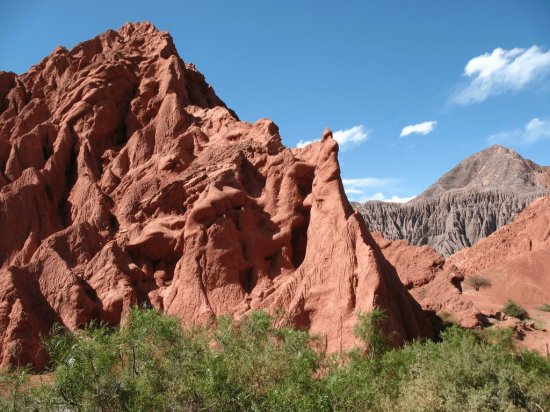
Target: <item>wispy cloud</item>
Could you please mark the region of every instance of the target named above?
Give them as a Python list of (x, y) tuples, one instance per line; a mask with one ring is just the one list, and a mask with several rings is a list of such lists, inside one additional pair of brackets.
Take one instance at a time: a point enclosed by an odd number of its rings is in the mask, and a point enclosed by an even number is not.
[(363, 125), (357, 125), (349, 129), (339, 130), (333, 133), (334, 139), (338, 142), (341, 147), (346, 145), (351, 146), (361, 143), (369, 139), (368, 133)]
[(379, 187), (383, 187), (397, 182), (399, 180), (392, 178), (384, 178), (368, 177), (363, 178), (347, 179), (342, 179), (345, 188), (364, 188)]
[(488, 140), (492, 143), (514, 143), (528, 145), (533, 144), (542, 140), (550, 140), (550, 120), (541, 120), (538, 118), (534, 118), (525, 125), (523, 129), (519, 129), (501, 132), (490, 136)]
[[(344, 149), (350, 147), (357, 145), (369, 139), (368, 131), (366, 130), (365, 126), (361, 125), (357, 125), (352, 127), (348, 129), (340, 130), (333, 132), (333, 138), (339, 143), (340, 147)], [(316, 140), (300, 140), (297, 145), (298, 148), (302, 148), (314, 142)]]
[(404, 137), (408, 136), (412, 134), (417, 134), (426, 135), (432, 132), (437, 125), (437, 121), (428, 121), (420, 123), (406, 126), (402, 130), (399, 137)]
[(417, 196), (416, 195), (408, 197), (400, 197), (396, 195), (390, 196), (392, 197), (387, 197), (384, 193), (380, 192), (376, 192), (371, 196), (367, 196), (364, 201), (373, 200), (377, 200), (387, 202), (401, 203), (405, 203), (415, 198)]
[(363, 195), (363, 191), (358, 189), (350, 188), (346, 189), (345, 188), (345, 192), (348, 194), (353, 195)]
[(307, 146), (312, 143), (316, 141), (317, 140), (300, 140), (297, 144), (297, 148), (302, 148)]
[(387, 178), (365, 177), (366, 178), (346, 179), (342, 179), (345, 191), (349, 199), (360, 203), (370, 200), (378, 200), (390, 202), (396, 202), (403, 203), (408, 201), (415, 197), (401, 197), (396, 195), (386, 196), (380, 189), (387, 191), (392, 189), (399, 180), (392, 178)]
[(501, 48), (496, 48), (491, 52), (472, 58), (465, 67), (463, 75), (469, 79), (469, 83), (452, 96), (452, 101), (457, 104), (464, 105), (481, 102), (494, 95), (498, 95), (510, 91), (519, 90), (536, 80), (543, 78), (550, 70), (550, 51), (545, 51), (537, 46), (532, 46), (528, 49), (516, 48), (509, 50)]

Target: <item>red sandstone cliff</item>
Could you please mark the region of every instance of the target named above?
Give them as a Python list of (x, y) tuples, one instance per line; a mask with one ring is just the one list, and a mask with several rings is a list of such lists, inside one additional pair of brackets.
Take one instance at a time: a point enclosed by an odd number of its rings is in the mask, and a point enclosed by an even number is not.
[(225, 106), (195, 67), (181, 61), (168, 33), (158, 31), (146, 22), (107, 32), (68, 51), (62, 47), (21, 76), (0, 71), (0, 364), (29, 364), (40, 369), (48, 359), (40, 347), (40, 339), (57, 322), (73, 330), (96, 318), (116, 325), (130, 306), (144, 303), (181, 318), (185, 325), (207, 322), (212, 316), (230, 313), (239, 315), (256, 308), (286, 308), (291, 322), (325, 338), (329, 352), (355, 345), (352, 331), (357, 313), (381, 306), (390, 315), (386, 327), (398, 341), (431, 334), (424, 312), (399, 281), (394, 268), (385, 260), (360, 217), (354, 213), (343, 191), (337, 158), (338, 146), (328, 130), (321, 141), (300, 150), (283, 147), (276, 124), (264, 118), (253, 124), (242, 122)]
[[(524, 325), (518, 323), (514, 326), (519, 329), (522, 345), (546, 354), (550, 343), (550, 313), (539, 308), (543, 305), (550, 303), (550, 197), (548, 196), (534, 201), (509, 224), (501, 228), (488, 237), (481, 240), (473, 246), (457, 253), (448, 259), (449, 264), (455, 265), (467, 276), (477, 275), (489, 279), (492, 284), (477, 291), (466, 283), (464, 290), (464, 297), (474, 303), (475, 307), (484, 313), (491, 315), (500, 312), (507, 300), (511, 299), (526, 309), (531, 320)], [(498, 326), (499, 322), (491, 321)]]

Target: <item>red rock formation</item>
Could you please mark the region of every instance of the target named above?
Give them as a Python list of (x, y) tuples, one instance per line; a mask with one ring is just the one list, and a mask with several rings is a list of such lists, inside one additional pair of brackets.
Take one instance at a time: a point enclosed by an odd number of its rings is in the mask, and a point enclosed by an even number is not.
[(454, 321), (465, 327), (473, 327), (481, 325), (482, 314), (467, 297), (463, 295), (461, 283), (464, 279), (461, 271), (451, 264), (445, 265), (445, 259), (429, 246), (414, 246), (403, 240), (386, 240), (381, 233), (375, 232), (373, 236), (380, 248), (384, 256), (396, 269), (402, 282), (425, 311), (434, 313), (444, 317), (445, 312), (451, 315)]
[(520, 256), (528, 252), (540, 250), (548, 250), (550, 246), (550, 195), (534, 201), (509, 224), (501, 228), (491, 235), (485, 238), (472, 247), (463, 250), (453, 255), (448, 261), (460, 267), (468, 273), (474, 273), (501, 262), (504, 258), (508, 259)]
[(285, 308), (292, 323), (325, 337), (328, 350), (335, 351), (355, 344), (352, 332), (357, 313), (379, 306), (388, 312), (387, 330), (399, 341), (432, 333), (420, 307), (408, 293), (343, 194), (337, 157), (338, 145), (327, 130), (321, 141), (300, 150), (283, 147), (276, 125), (264, 118), (253, 124), (242, 122), (225, 106), (195, 67), (180, 60), (170, 36), (147, 23), (127, 24), (118, 31), (107, 32), (68, 51), (60, 47), (26, 74), (0, 73), (0, 298), (0, 365), (19, 363), (42, 367), (48, 358), (40, 349), (40, 339), (56, 321), (72, 330), (95, 318), (117, 324), (130, 306), (145, 303), (170, 314), (177, 314), (185, 325), (207, 322), (212, 316), (230, 313), (240, 315), (256, 308)]
[(481, 293), (472, 293), (474, 299), (478, 300), (478, 296), (485, 296), (485, 300), (478, 303), (482, 305), (492, 303), (501, 307), (505, 300), (510, 298), (527, 307), (536, 307), (545, 303), (550, 303), (550, 228), (550, 196), (534, 201), (508, 225), (503, 227), (488, 237), (482, 240), (472, 247), (462, 250), (449, 258), (448, 262), (457, 266), (464, 272), (466, 276), (477, 275), (489, 278), (492, 284), (491, 288), (484, 288)]
[(534, 201), (509, 224), (503, 227), (470, 248), (465, 249), (448, 258), (448, 263), (456, 266), (467, 276), (477, 275), (489, 279), (492, 284), (477, 291), (465, 281), (464, 288), (464, 296), (469, 300), (481, 311), (489, 315), (493, 315), (501, 311), (507, 300), (511, 299), (528, 310), (534, 327), (527, 327), (523, 332), (522, 345), (545, 354), (550, 343), (550, 332), (546, 331), (550, 325), (550, 313), (538, 309), (542, 304), (550, 304), (550, 196)]
[[(499, 229), (470, 248), (464, 249), (445, 260), (430, 247), (409, 245), (406, 241), (393, 241), (385, 239), (380, 233), (374, 233), (374, 237), (386, 259), (395, 267), (403, 283), (426, 311), (447, 312), (460, 324), (467, 327), (480, 326), (480, 320), (489, 321), (497, 327), (511, 327), (518, 329), (519, 345), (546, 353), (546, 344), (550, 345), (550, 333), (546, 330), (550, 324), (550, 313), (540, 310), (540, 306), (550, 303), (550, 218), (550, 197), (544, 197), (534, 201), (509, 224)], [(501, 312), (505, 304), (510, 298), (528, 310), (531, 321), (521, 325), (517, 319), (503, 319)], [(474, 274), (490, 280), (490, 286), (477, 290), (465, 280)]]

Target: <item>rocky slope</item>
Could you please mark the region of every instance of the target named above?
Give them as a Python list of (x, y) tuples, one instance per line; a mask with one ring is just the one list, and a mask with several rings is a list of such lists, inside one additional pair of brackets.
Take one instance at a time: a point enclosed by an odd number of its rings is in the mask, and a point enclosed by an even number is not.
[(515, 152), (501, 146), (493, 146), (464, 160), (419, 196), (406, 204), (398, 204), (375, 201), (367, 202), (358, 208), (368, 225), (371, 231), (379, 231), (388, 239), (403, 239), (414, 245), (430, 245), (445, 257), (475, 243), (509, 222), (533, 200), (550, 192), (550, 167), (543, 167), (523, 158)]
[[(463, 282), (465, 278), (463, 272), (452, 264), (446, 264), (446, 260), (430, 246), (413, 246), (403, 240), (386, 240), (381, 233), (375, 232), (373, 236), (385, 257), (396, 269), (402, 282), (427, 313), (443, 318), (451, 316), (454, 321), (465, 327), (475, 327), (484, 325), (484, 315), (463, 293)], [(437, 318), (432, 315), (432, 321), (437, 322)]]
[[(533, 293), (527, 298), (523, 299), (525, 304), (536, 305), (546, 303), (545, 299), (550, 300), (550, 285), (544, 275), (549, 269), (546, 263), (535, 270), (528, 270), (533, 262), (545, 261), (534, 256), (550, 252), (550, 195), (534, 201), (509, 224), (501, 228), (487, 238), (481, 240), (474, 246), (463, 250), (450, 257), (447, 262), (458, 267), (467, 275), (477, 274), (502, 265), (506, 262), (524, 258), (526, 263), (524, 269), (528, 277), (518, 276), (516, 281), (520, 282), (529, 279), (526, 286), (533, 287)], [(535, 290), (540, 291), (544, 296), (536, 298)], [(512, 287), (511, 283), (503, 286)], [(510, 292), (515, 291), (511, 287)]]
[(39, 343), (55, 322), (73, 330), (96, 318), (116, 325), (132, 305), (145, 304), (180, 317), (185, 325), (208, 322), (211, 317), (228, 313), (239, 316), (253, 309), (286, 309), (290, 323), (320, 335), (330, 352), (356, 344), (352, 332), (357, 314), (379, 306), (389, 314), (385, 327), (395, 342), (432, 334), (426, 316), (399, 280), (394, 268), (385, 260), (360, 216), (354, 212), (344, 193), (337, 159), (338, 145), (327, 130), (320, 141), (300, 150), (283, 147), (276, 125), (264, 118), (253, 124), (242, 122), (225, 106), (195, 67), (180, 60), (169, 33), (159, 31), (146, 22), (107, 32), (70, 50), (60, 48), (21, 76), (0, 71), (0, 341), (0, 365), (28, 364), (40, 369), (48, 360)]
[(455, 266), (467, 277), (477, 275), (490, 280), (490, 285), (477, 291), (464, 282), (464, 297), (469, 300), (481, 311), (489, 315), (494, 315), (499, 313), (509, 298), (528, 310), (531, 319), (526, 328), (519, 324), (523, 340), (522, 344), (546, 355), (550, 342), (550, 313), (538, 309), (541, 305), (550, 303), (550, 195), (534, 201), (509, 224), (501, 228), (472, 247), (463, 250), (448, 258), (447, 264)]
[[(413, 246), (402, 240), (388, 241), (379, 232), (373, 235), (384, 255), (395, 268), (404, 284), (425, 310), (443, 316), (451, 316), (453, 320), (467, 327), (493, 324), (497, 327), (511, 327), (516, 330), (520, 345), (546, 353), (546, 344), (550, 345), (550, 313), (538, 309), (545, 304), (550, 304), (550, 215), (550, 195), (533, 201), (510, 223), (502, 227), (470, 248), (466, 248), (445, 259), (429, 246)], [(509, 298), (528, 310), (531, 320), (521, 324), (517, 319), (504, 319), (501, 312)], [(490, 284), (477, 290), (467, 280), (474, 275), (489, 280)]]

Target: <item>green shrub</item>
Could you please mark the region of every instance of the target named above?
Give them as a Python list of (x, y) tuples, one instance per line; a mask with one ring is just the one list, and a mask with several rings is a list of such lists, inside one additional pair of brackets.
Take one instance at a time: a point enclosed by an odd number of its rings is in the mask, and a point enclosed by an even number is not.
[(543, 386), (548, 384), (548, 362), (540, 357), (530, 359), (533, 363), (532, 368), (525, 367), (521, 354), (509, 350), (509, 334), (505, 332), (492, 332), (488, 342), (486, 336), (452, 326), (443, 333), (443, 341), (438, 344), (429, 342), (424, 345), (413, 344), (404, 349), (412, 352), (414, 360), (410, 364), (402, 385), (394, 410), (443, 410), (447, 411), (478, 410), (536, 410), (535, 404), (541, 402), (548, 404), (547, 396), (548, 390)]
[(528, 312), (522, 307), (510, 299), (506, 303), (502, 310), (502, 312), (508, 316), (516, 318), (522, 320), (526, 319), (528, 316)]
[(178, 320), (151, 311), (134, 309), (122, 327), (110, 328), (104, 325), (93, 325), (81, 331), (68, 333), (58, 330), (45, 344), (52, 357), (52, 382), (41, 385), (31, 384), (25, 370), (0, 374), (0, 409), (8, 411), (22, 410), (61, 411), (366, 411), (550, 410), (550, 362), (537, 354), (515, 349), (510, 331), (488, 330), (476, 332), (452, 326), (442, 332), (440, 342), (413, 342), (392, 350), (383, 331), (387, 317), (380, 309), (359, 316), (356, 331), (368, 350), (355, 349), (339, 354), (328, 355), (311, 350), (313, 340), (306, 332), (284, 327), (275, 327), (271, 318), (265, 312), (255, 312), (238, 322), (228, 317), (219, 318), (212, 327), (183, 331)]
[(84, 330), (72, 333), (57, 333), (47, 341), (46, 345), (52, 356), (55, 378), (48, 397), (41, 399), (42, 410), (55, 409), (61, 405), (71, 410), (104, 411), (213, 410), (217, 411), (250, 410), (319, 410), (323, 397), (316, 397), (318, 382), (314, 377), (319, 365), (319, 355), (311, 349), (311, 339), (307, 333), (289, 328), (274, 328), (270, 317), (265, 312), (255, 312), (238, 323), (227, 317), (218, 319), (214, 329), (198, 328), (191, 331), (183, 331), (178, 320), (160, 315), (154, 311), (134, 309), (122, 328), (113, 329), (103, 325), (92, 325)]
[(550, 304), (546, 303), (544, 304), (537, 308), (537, 309), (541, 311), (550, 312)]
[(389, 350), (376, 360), (349, 355), (344, 367), (335, 365), (323, 380), (332, 410), (351, 411), (377, 410), (394, 411), (453, 411), (476, 410), (539, 410), (538, 405), (546, 410), (550, 404), (550, 363), (535, 353), (518, 351), (514, 348), (512, 336), (509, 330), (491, 330), (476, 332), (453, 326), (442, 332), (442, 342), (412, 342), (399, 349)]
[(490, 287), (492, 284), (490, 280), (490, 279), (478, 275), (474, 275), (467, 278), (466, 281), (469, 285), (473, 287), (476, 291), (478, 291), (483, 287)]
[[(136, 310), (131, 312), (124, 327), (113, 329), (103, 325), (93, 325), (81, 331), (55, 334), (45, 343), (51, 355), (55, 377), (50, 401), (52, 405), (62, 404), (69, 408), (85, 410), (156, 410), (167, 402), (185, 403), (188, 397), (192, 398), (189, 388), (181, 385), (180, 373), (190, 373), (194, 367), (199, 366), (196, 344), (182, 333), (179, 323), (176, 319), (159, 315), (151, 310)], [(166, 397), (170, 392), (170, 400)]]
[(20, 369), (16, 370), (8, 370), (0, 374), (0, 410), (8, 412), (26, 410), (38, 410), (38, 404), (35, 394), (36, 390), (31, 390), (30, 385), (30, 372), (26, 369)]
[(385, 322), (386, 318), (384, 311), (378, 308), (374, 308), (370, 313), (360, 313), (358, 316), (358, 321), (354, 329), (354, 333), (362, 342), (365, 346), (367, 352), (367, 356), (372, 359), (380, 355), (388, 349), (388, 337), (383, 331), (383, 323)]

